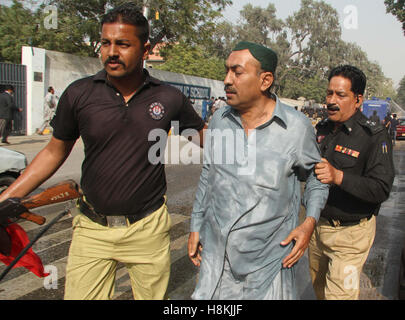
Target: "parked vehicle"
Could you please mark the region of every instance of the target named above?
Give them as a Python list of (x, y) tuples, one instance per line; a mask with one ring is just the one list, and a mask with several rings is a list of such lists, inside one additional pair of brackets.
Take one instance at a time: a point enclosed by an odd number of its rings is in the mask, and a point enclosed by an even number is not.
[(26, 167), (28, 163), (27, 159), (25, 155), (19, 152), (0, 147), (0, 194), (17, 179), (21, 173)]
[(405, 117), (401, 117), (397, 120), (399, 121), (399, 125), (397, 125), (396, 137), (397, 141), (399, 139), (405, 138)]

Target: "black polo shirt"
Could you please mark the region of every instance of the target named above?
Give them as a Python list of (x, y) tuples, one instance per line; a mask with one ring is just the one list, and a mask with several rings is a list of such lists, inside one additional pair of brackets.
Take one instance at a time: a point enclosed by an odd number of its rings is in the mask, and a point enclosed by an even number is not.
[(321, 154), (336, 168), (344, 172), (343, 180), (341, 186), (331, 185), (327, 203), (320, 215), (325, 218), (338, 219), (345, 222), (353, 222), (372, 215), (377, 215), (381, 204), (389, 197), (395, 174), (393, 161), (391, 140), (383, 126), (367, 119), (362, 112), (358, 111), (334, 132), (334, 123), (329, 120), (322, 121), (316, 126), (318, 143), (320, 143)]
[(201, 130), (205, 124), (195, 111), (187, 98), (177, 89), (154, 78), (145, 70), (146, 81), (127, 104), (119, 91), (112, 86), (106, 78), (106, 73), (103, 69), (96, 75), (75, 81), (63, 93), (59, 101), (55, 116), (51, 122), (54, 137), (61, 140), (77, 140), (81, 135), (84, 145), (85, 157), (82, 166), (81, 186), (88, 202), (92, 204), (97, 212), (108, 215), (137, 214), (155, 204), (166, 193), (166, 181), (163, 163), (153, 164), (148, 160), (148, 151), (158, 141), (148, 141), (148, 136), (152, 129), (161, 129), (169, 133), (172, 121), (178, 121), (180, 133), (187, 128)]

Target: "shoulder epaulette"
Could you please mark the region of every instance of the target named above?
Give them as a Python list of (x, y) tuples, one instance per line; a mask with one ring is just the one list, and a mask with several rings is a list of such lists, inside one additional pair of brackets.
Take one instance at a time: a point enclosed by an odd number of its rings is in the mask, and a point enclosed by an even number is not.
[(328, 119), (324, 119), (320, 121), (316, 124), (317, 129), (318, 127), (320, 128), (328, 125)]
[(383, 128), (382, 124), (371, 121), (368, 119), (364, 117), (365, 118), (360, 118), (358, 122), (363, 127), (372, 135), (374, 135), (384, 130), (384, 126)]
[(328, 119), (325, 119), (320, 121), (315, 125), (317, 126), (315, 126), (318, 131), (319, 129), (328, 127), (329, 123)]

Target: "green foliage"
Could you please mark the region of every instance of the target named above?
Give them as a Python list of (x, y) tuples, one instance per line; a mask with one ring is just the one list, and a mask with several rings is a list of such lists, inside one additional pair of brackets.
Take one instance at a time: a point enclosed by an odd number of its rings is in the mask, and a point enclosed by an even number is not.
[(14, 0), (12, 7), (8, 8), (2, 5), (0, 7), (0, 61), (9, 62), (19, 62), (21, 54), (21, 45), (23, 44), (28, 45), (33, 34), (35, 34), (36, 24), (36, 17), (32, 15), (30, 11), (23, 8), (21, 4)]
[(405, 76), (401, 79), (398, 90), (397, 91), (397, 98), (396, 96), (397, 102), (403, 107), (401, 108), (405, 109)]
[(259, 7), (254, 7), (250, 4), (246, 4), (240, 13), (241, 17), (241, 22), (236, 28), (239, 39), (258, 43), (265, 45), (269, 44), (269, 38), (276, 32), (280, 32), (283, 26), (283, 22), (276, 17), (276, 10), (274, 4), (269, 4), (267, 8), (263, 9)]
[[(105, 12), (118, 5), (129, 0), (42, 0), (41, 5), (34, 10), (27, 9), (23, 6), (29, 0), (13, 0), (11, 7), (0, 5), (0, 57), (1, 61), (20, 63), (21, 47), (25, 45), (31, 45), (37, 47), (93, 57), (98, 57), (100, 39), (100, 21)], [(170, 42), (176, 42), (182, 39), (191, 43), (203, 42), (210, 43), (212, 34), (215, 27), (215, 19), (221, 16), (220, 11), (230, 4), (232, 0), (147, 0), (151, 27), (151, 39), (152, 47), (163, 39)], [(45, 5), (54, 5), (58, 10), (58, 29), (44, 29), (44, 21), (47, 15), (44, 11)], [(134, 1), (142, 11), (143, 0)], [(157, 10), (159, 14), (159, 20), (156, 20), (154, 15)]]
[[(281, 96), (295, 98), (302, 96), (309, 100), (323, 102), (327, 81), (327, 75), (332, 67), (342, 64), (355, 65), (365, 72), (368, 79), (366, 97), (376, 96), (382, 98), (395, 97), (395, 90), (391, 80), (386, 78), (378, 64), (369, 60), (365, 52), (357, 44), (344, 42), (341, 38), (341, 30), (338, 13), (333, 7), (323, 1), (311, 0), (301, 0), (301, 8), (284, 20), (277, 18), (275, 6), (270, 2), (266, 8), (246, 4), (240, 13), (240, 19), (234, 24), (221, 20), (221, 10), (233, 2), (229, 0), (148, 0), (152, 47), (162, 41), (168, 44), (161, 52), (167, 62), (158, 68), (165, 70), (221, 80), (225, 77), (224, 62), (236, 43), (243, 40), (253, 41), (270, 47), (276, 51), (279, 58), (275, 85), (276, 93)], [(21, 46), (30, 45), (47, 49), (94, 57), (98, 57), (101, 17), (109, 9), (128, 0), (42, 0), (42, 4), (34, 10), (25, 8), (22, 4), (30, 0), (14, 0), (11, 6), (0, 5), (0, 61), (20, 63)], [(58, 26), (56, 30), (44, 28), (44, 7), (50, 3), (58, 8)], [(404, 0), (385, 0), (387, 11), (396, 15), (400, 21), (404, 22)], [(132, 0), (142, 9), (144, 0)], [(159, 12), (159, 20), (155, 18), (155, 12)]]
[(323, 103), (325, 99), (325, 94), (327, 87), (328, 83), (326, 79), (322, 78), (317, 75), (308, 78), (300, 79), (298, 70), (294, 70), (285, 77), (281, 87), (279, 89), (282, 93), (282, 97), (287, 97), (293, 99), (297, 99), (300, 97), (304, 97), (308, 100), (313, 100), (320, 103)]
[[(149, 12), (148, 18), (150, 22), (151, 28), (150, 41), (153, 47), (164, 39), (170, 42), (176, 42), (183, 38), (190, 42), (195, 42), (203, 40), (208, 42), (215, 27), (214, 20), (221, 15), (219, 10), (224, 9), (227, 5), (232, 4), (232, 0), (173, 0), (169, 1), (161, 0), (148, 0), (147, 5)], [(71, 16), (76, 16), (80, 18), (85, 32), (85, 38), (90, 40), (90, 43), (94, 43), (94, 51), (98, 50), (99, 30), (99, 23), (103, 14), (111, 8), (123, 3), (128, 2), (128, 0), (92, 0), (88, 1), (76, 0), (52, 0), (51, 2), (57, 6), (61, 12), (65, 13)], [(142, 0), (134, 0), (140, 10), (142, 10), (144, 1)], [(159, 20), (155, 16), (155, 12), (159, 12)]]
[(14, 0), (12, 5), (9, 7), (2, 5), (0, 7), (0, 61), (12, 63), (21, 63), (21, 50), (22, 46), (31, 46), (80, 55), (97, 57), (94, 46), (92, 46), (88, 36), (91, 25), (83, 24), (79, 16), (67, 14), (63, 12), (58, 12), (57, 29), (45, 28), (45, 22), (51, 13), (44, 11), (45, 5), (44, 3), (35, 10), (26, 9), (21, 2)]
[(202, 46), (191, 46), (184, 42), (182, 42), (162, 50), (162, 54), (167, 62), (154, 68), (168, 71), (218, 80), (223, 80), (225, 76), (224, 59), (209, 55)]
[(402, 24), (402, 28), (405, 36), (405, 0), (385, 0), (384, 2), (386, 6), (387, 13), (390, 13), (397, 17), (397, 18)]
[(228, 55), (232, 48), (238, 41), (247, 40), (254, 41), (269, 46), (277, 52), (279, 61), (276, 76), (275, 88), (277, 94), (284, 97), (295, 98), (302, 96), (309, 100), (315, 100), (319, 103), (323, 102), (327, 85), (327, 76), (332, 67), (343, 64), (350, 64), (358, 67), (365, 72), (368, 79), (367, 92), (368, 96), (376, 96), (384, 99), (394, 93), (392, 81), (384, 76), (380, 66), (374, 62), (370, 62), (365, 52), (357, 44), (344, 42), (341, 38), (341, 31), (338, 12), (331, 6), (323, 1), (307, 0), (302, 0), (300, 9), (291, 15), (284, 21), (277, 19), (274, 5), (269, 4), (267, 8), (255, 7), (247, 4), (240, 13), (241, 18), (236, 25), (224, 22), (214, 36), (216, 47), (214, 53), (220, 51)]

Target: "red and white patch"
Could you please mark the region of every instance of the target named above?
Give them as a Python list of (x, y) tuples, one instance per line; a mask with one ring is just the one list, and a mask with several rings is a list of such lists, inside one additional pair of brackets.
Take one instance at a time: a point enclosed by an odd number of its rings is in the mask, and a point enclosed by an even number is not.
[(160, 120), (164, 117), (165, 111), (165, 109), (163, 105), (159, 102), (153, 102), (149, 107), (149, 112), (151, 116), (154, 120)]
[(325, 137), (325, 135), (321, 135), (317, 136), (317, 143), (320, 144)]

